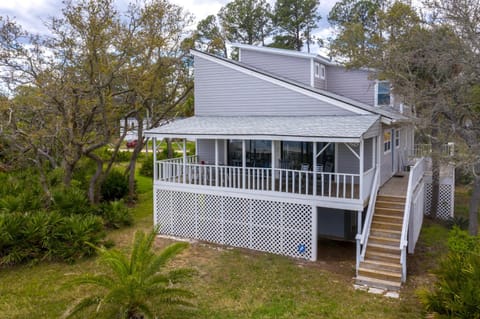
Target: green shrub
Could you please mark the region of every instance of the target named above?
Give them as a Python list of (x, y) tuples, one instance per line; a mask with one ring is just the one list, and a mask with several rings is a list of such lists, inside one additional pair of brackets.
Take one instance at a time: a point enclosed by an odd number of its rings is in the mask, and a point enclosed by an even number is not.
[(153, 156), (151, 155), (149, 156), (145, 156), (145, 158), (142, 162), (142, 165), (140, 171), (139, 170), (140, 175), (147, 177), (153, 177), (153, 172), (154, 168), (153, 163)]
[(75, 186), (71, 186), (70, 188), (61, 187), (53, 191), (54, 204), (54, 208), (60, 211), (63, 215), (78, 214), (87, 214), (91, 212), (92, 208), (87, 198), (86, 193), (82, 190)]
[(115, 161), (118, 162), (129, 162), (131, 158), (131, 152), (127, 151), (119, 151), (116, 156)]
[(468, 228), (469, 222), (468, 218), (466, 218), (462, 216), (454, 216), (453, 218), (449, 218), (446, 222), (446, 226), (450, 229), (457, 227), (463, 230), (467, 230)]
[(49, 252), (53, 258), (69, 262), (73, 261), (80, 258), (93, 255), (95, 252), (95, 248), (91, 245), (98, 246), (105, 236), (102, 219), (96, 216), (90, 215), (71, 215), (64, 218), (61, 224), (56, 229), (49, 247)]
[(102, 221), (99, 217), (90, 215), (82, 215), (63, 216), (57, 212), (48, 212), (41, 211), (33, 213), (7, 213), (0, 214), (0, 265), (12, 265), (27, 262), (39, 261), (44, 259), (70, 261), (93, 254), (94, 250), (90, 244), (96, 245), (100, 244), (105, 235)]
[(107, 176), (101, 186), (101, 195), (103, 201), (110, 201), (119, 200), (123, 198), (127, 195), (129, 190), (128, 183), (128, 179), (125, 175), (120, 172), (116, 170), (112, 170)]
[(97, 214), (102, 217), (105, 227), (110, 228), (118, 229), (124, 226), (131, 226), (133, 223), (133, 216), (131, 212), (121, 199), (120, 201), (116, 201), (103, 203), (98, 206), (97, 210)]
[(437, 280), (432, 290), (424, 290), (419, 293), (421, 299), (428, 311), (432, 311), (444, 316), (452, 318), (480, 318), (480, 237), (469, 236), (467, 232), (460, 230), (457, 226), (449, 234), (448, 245), (449, 250), (447, 255), (440, 263), (440, 267), (434, 272), (437, 276)]
[(9, 195), (3, 195), (3, 196), (0, 200), (0, 212), (4, 212), (9, 213), (18, 212), (22, 211), (22, 199), (20, 196), (16, 196), (8, 194)]

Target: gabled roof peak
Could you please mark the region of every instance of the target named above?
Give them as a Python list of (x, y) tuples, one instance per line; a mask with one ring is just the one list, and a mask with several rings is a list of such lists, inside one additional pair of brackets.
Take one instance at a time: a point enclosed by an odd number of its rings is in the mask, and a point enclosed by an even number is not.
[(328, 58), (317, 54), (310, 53), (298, 51), (287, 49), (275, 48), (260, 46), (251, 45), (238, 43), (231, 43), (231, 46), (237, 48), (251, 50), (272, 54), (297, 57), (308, 59), (314, 59), (322, 63), (329, 65), (337, 65)]

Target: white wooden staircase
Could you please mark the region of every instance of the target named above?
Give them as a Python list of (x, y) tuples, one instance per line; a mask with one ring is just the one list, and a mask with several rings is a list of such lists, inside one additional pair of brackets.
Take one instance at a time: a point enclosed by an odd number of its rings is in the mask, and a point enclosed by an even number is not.
[(401, 255), (400, 244), (405, 207), (406, 197), (387, 195), (378, 195), (376, 199), (374, 212), (372, 221), (364, 259), (360, 262), (356, 279), (356, 284), (385, 289), (394, 290), (400, 289), (402, 278), (402, 267), (400, 261)]

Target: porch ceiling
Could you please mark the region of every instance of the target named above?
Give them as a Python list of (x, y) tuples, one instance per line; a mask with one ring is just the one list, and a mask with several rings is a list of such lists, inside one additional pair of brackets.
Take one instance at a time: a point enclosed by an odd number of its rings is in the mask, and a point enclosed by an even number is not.
[(380, 119), (380, 115), (357, 115), (353, 116), (324, 116), (294, 117), (266, 116), (244, 117), (192, 117), (175, 121), (163, 126), (144, 132), (147, 137), (191, 138), (222, 139), (250, 139), (318, 141), (358, 142), (365, 132)]

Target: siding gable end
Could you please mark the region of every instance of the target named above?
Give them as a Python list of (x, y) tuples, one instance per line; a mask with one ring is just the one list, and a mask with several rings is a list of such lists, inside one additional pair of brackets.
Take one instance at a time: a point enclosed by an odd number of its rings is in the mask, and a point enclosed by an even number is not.
[(311, 115), (320, 116), (370, 114), (371, 113), (340, 101), (303, 89), (279, 80), (204, 54), (194, 52), (195, 60), (195, 115), (200, 116), (263, 116), (267, 115), (284, 116), (307, 116)]

